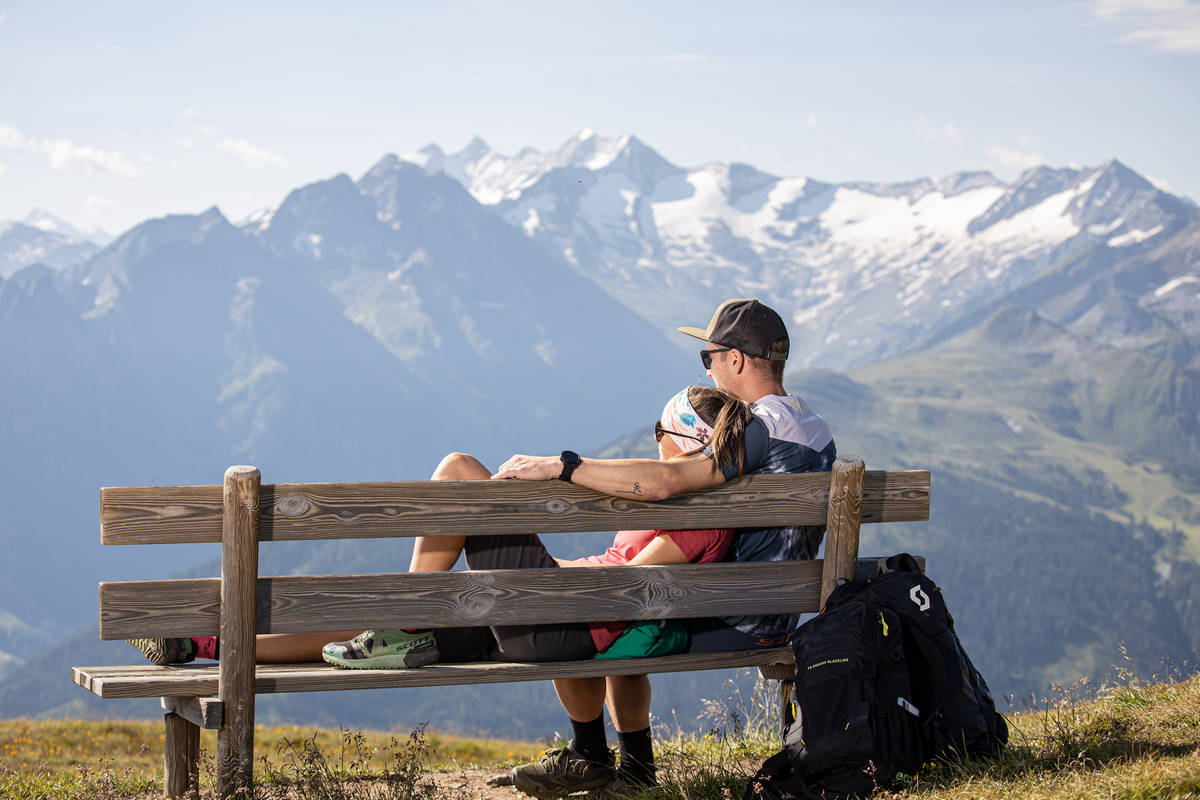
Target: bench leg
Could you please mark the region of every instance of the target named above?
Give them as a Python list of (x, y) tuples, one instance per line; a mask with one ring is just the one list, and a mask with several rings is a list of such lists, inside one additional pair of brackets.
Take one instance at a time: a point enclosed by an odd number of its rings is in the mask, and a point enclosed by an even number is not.
[(164, 715), (165, 735), (164, 766), (164, 792), (169, 799), (198, 798), (200, 728), (177, 714), (169, 713)]

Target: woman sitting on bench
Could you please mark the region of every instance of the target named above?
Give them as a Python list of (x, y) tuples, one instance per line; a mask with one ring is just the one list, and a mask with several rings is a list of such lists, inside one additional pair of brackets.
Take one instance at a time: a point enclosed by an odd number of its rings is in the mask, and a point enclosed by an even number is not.
[[(688, 639), (680, 623), (576, 623), (425, 630), (370, 630), (359, 633), (258, 635), (255, 646), (258, 661), (314, 661), (317, 652), (337, 667), (367, 669), (416, 667), (436, 662), (509, 661), (551, 661), (662, 655), (684, 651)], [(434, 480), (502, 479), (507, 477), (572, 480), (593, 489), (634, 499), (654, 500), (714, 486), (741, 473), (746, 457), (746, 427), (754, 418), (749, 406), (731, 395), (709, 387), (691, 386), (671, 398), (653, 428), (660, 459), (584, 460), (569, 452), (558, 458), (513, 457), (494, 475), (474, 457), (456, 452), (444, 458), (432, 476)], [(561, 797), (576, 791), (596, 790), (606, 797), (626, 796), (631, 788), (656, 782), (649, 721), (651, 689), (647, 675), (555, 680), (555, 689), (570, 719), (574, 735), (567, 747), (550, 750), (540, 762), (514, 767), (510, 781), (525, 793), (541, 798)], [(470, 569), (553, 568), (722, 561), (735, 532), (723, 529), (695, 531), (625, 531), (617, 533), (612, 546), (604, 554), (578, 560), (554, 559), (535, 535), (421, 537), (415, 543), (409, 572), (448, 571), (464, 553)], [(218, 656), (218, 641), (213, 638), (132, 640), (154, 663), (166, 664)], [(617, 730), (621, 756), (618, 769), (607, 746), (602, 713), (606, 702)]]
[[(650, 622), (628, 625), (624, 623), (582, 623), (448, 629), (432, 631), (384, 630), (319, 632), (296, 634), (261, 634), (256, 637), (256, 660), (265, 664), (325, 660), (341, 668), (380, 669), (415, 667), (437, 662), (504, 661), (551, 661), (660, 655), (683, 651), (687, 643), (678, 623), (668, 625)], [(658, 499), (718, 484), (739, 472), (745, 456), (744, 430), (753, 416), (747, 404), (712, 387), (691, 386), (670, 398), (653, 430), (661, 459), (586, 460), (587, 472), (600, 472), (597, 480), (574, 480), (591, 488), (636, 499)], [(554, 559), (535, 535), (420, 537), (415, 542), (409, 572), (448, 571), (463, 553), (469, 569), (507, 569), (716, 562), (723, 559), (734, 535), (730, 529), (687, 531), (621, 531), (604, 554), (577, 560)], [(219, 657), (218, 637), (129, 639), (154, 664), (167, 665)], [(456, 452), (445, 457), (431, 476), (433, 480), (481, 480), (506, 477), (505, 470), (515, 463), (527, 469), (533, 457), (513, 456), (496, 475), (472, 456)], [(634, 479), (622, 478), (619, 487), (603, 474), (608, 466), (634, 472)], [(569, 466), (553, 457), (548, 477), (571, 477)]]

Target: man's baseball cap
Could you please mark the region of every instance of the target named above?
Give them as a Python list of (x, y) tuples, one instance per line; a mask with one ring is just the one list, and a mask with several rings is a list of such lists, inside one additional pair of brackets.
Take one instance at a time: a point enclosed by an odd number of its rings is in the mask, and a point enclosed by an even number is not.
[(755, 299), (734, 298), (725, 301), (718, 307), (706, 329), (691, 327), (678, 327), (680, 332), (699, 339), (739, 350), (750, 356), (777, 361), (786, 361), (789, 351), (773, 352), (770, 348), (775, 341), (788, 338), (786, 326), (777, 312)]

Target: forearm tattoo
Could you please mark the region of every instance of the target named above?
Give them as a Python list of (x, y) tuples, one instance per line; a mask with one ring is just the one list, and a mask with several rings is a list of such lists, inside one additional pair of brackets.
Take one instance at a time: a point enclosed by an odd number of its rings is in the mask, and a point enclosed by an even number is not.
[(638, 495), (642, 495), (642, 491), (639, 482), (635, 482), (633, 486), (633, 492)]

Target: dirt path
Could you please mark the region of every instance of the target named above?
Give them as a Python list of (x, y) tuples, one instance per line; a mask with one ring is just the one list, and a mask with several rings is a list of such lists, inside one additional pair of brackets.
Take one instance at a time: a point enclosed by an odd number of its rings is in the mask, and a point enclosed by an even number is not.
[(528, 796), (510, 785), (496, 786), (487, 784), (489, 780), (507, 778), (507, 770), (501, 767), (436, 771), (428, 773), (439, 785), (445, 789), (448, 796), (454, 796), (470, 800), (528, 800)]

